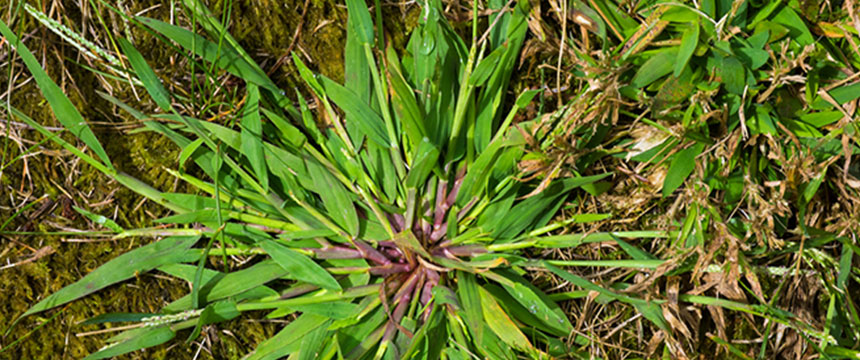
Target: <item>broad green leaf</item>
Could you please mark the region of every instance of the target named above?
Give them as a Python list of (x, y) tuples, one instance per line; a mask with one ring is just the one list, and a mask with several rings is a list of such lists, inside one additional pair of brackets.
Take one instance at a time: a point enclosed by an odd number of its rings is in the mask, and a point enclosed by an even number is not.
[(683, 34), (680, 46), (674, 66), (674, 75), (676, 78), (681, 76), (682, 72), (687, 65), (695, 50), (698, 44), (699, 32), (699, 26), (697, 22), (694, 22)]
[(789, 29), (789, 34), (793, 40), (797, 41), (798, 44), (802, 46), (806, 46), (815, 42), (814, 38), (808, 27), (805, 24), (802, 18), (793, 10), (791, 6), (781, 6), (779, 11), (773, 16), (772, 21), (781, 24)]
[(84, 358), (84, 360), (93, 360), (110, 358), (134, 351), (159, 345), (164, 343), (174, 338), (176, 334), (169, 326), (157, 326), (159, 327), (147, 328), (144, 332), (138, 333), (135, 337), (103, 349)]
[(366, 3), (360, 0), (346, 0), (349, 18), (348, 17), (349, 30), (355, 38), (360, 44), (373, 44), (374, 38), (374, 29), (372, 20), (369, 12)]
[(677, 60), (679, 49), (674, 47), (659, 52), (647, 60), (637, 71), (632, 80), (631, 85), (637, 88), (642, 88), (648, 85), (666, 75), (672, 73), (674, 66), (674, 62)]
[(396, 53), (393, 48), (389, 46), (386, 53), (388, 62), (388, 79), (391, 85), (392, 101), (393, 108), (397, 114), (408, 142), (410, 143), (413, 149), (420, 147), (419, 142), (423, 140), (427, 135), (427, 131), (424, 122), (424, 116), (416, 100), (414, 91), (407, 83), (400, 69), (400, 65)]
[(203, 143), (205, 139), (199, 138), (188, 145), (182, 148), (178, 161), (178, 166), (180, 170), (184, 167), (184, 165), (188, 158), (192, 156), (195, 152)]
[(330, 325), (331, 319), (310, 332), (302, 338), (297, 359), (300, 360), (313, 360), (321, 358), (320, 350), (323, 345), (328, 339), (327, 335), (331, 333), (327, 329), (329, 323)]
[(317, 285), (326, 289), (338, 291), (343, 290), (335, 279), (322, 267), (307, 256), (290, 249), (271, 240), (263, 240), (259, 244), (272, 258), (277, 263), (286, 270), (298, 280)]
[(143, 57), (131, 43), (124, 38), (120, 37), (118, 41), (138, 77), (151, 97), (162, 110), (168, 111), (172, 108), (171, 103), (171, 98), (170, 94), (163, 86), (158, 77)]
[(300, 305), (295, 305), (276, 310), (268, 314), (266, 318), (280, 318), (296, 311), (304, 313), (308, 313), (327, 317), (336, 320), (341, 320), (348, 319), (356, 313), (357, 305), (343, 301), (334, 301), (332, 302), (319, 303)]
[[(826, 92), (832, 97), (834, 101), (841, 105), (847, 103), (860, 97), (860, 83), (852, 83), (854, 84), (844, 85)], [(832, 109), (833, 105), (828, 102), (821, 97), (817, 97), (815, 101), (813, 102), (812, 107), (816, 109), (827, 110)], [(832, 116), (835, 118), (841, 118), (841, 112), (831, 112)], [(807, 117), (814, 117), (816, 113), (808, 114)]]
[(670, 166), (663, 183), (662, 192), (664, 197), (671, 195), (675, 190), (683, 184), (686, 179), (693, 171), (696, 163), (695, 158), (701, 153), (704, 148), (704, 144), (697, 143), (683, 150), (676, 154)]
[(734, 49), (737, 56), (752, 70), (756, 70), (763, 66), (769, 60), (770, 56), (768, 52), (764, 50), (751, 47), (741, 46), (743, 47), (737, 47)]
[(731, 56), (723, 58), (721, 67), (720, 68), (720, 72), (725, 89), (729, 92), (739, 96), (743, 94), (744, 88), (746, 83), (745, 78), (745, 70), (741, 62), (735, 56)]
[(199, 236), (189, 236), (187, 237), (170, 237), (141, 247), (123, 254), (109, 261), (85, 276), (79, 281), (67, 286), (42, 300), (25, 312), (22, 317), (45, 310), (56, 307), (90, 294), (118, 282), (122, 281), (163, 265), (193, 260), (186, 251), (198, 241)]
[(493, 71), (498, 65), (507, 48), (505, 47), (499, 47), (493, 51), (478, 63), (478, 64), (473, 71), (469, 79), (469, 84), (476, 86), (482, 86), (490, 77), (493, 73)]
[(115, 170), (106, 152), (78, 110), (42, 68), (37, 59), (4, 22), (0, 20), (0, 34), (5, 37), (5, 43), (11, 46), (18, 54), (35, 79), (36, 83), (50, 106), (58, 121), (71, 133), (85, 144), (101, 159), (102, 165), (113, 171)]
[(249, 162), (255, 173), (260, 184), (267, 190), (269, 182), (266, 161), (264, 157), (263, 134), (263, 128), (260, 113), (260, 95), (258, 87), (253, 84), (248, 84), (247, 89), (247, 99), (242, 112), (241, 124), (242, 128), (241, 135), (241, 146), (242, 152)]
[(438, 148), (430, 142), (430, 139), (425, 137), (420, 142), (416, 151), (411, 168), (406, 178), (405, 183), (408, 188), (422, 188), (426, 182), (428, 176), (436, 165), (440, 154), (440, 152)]

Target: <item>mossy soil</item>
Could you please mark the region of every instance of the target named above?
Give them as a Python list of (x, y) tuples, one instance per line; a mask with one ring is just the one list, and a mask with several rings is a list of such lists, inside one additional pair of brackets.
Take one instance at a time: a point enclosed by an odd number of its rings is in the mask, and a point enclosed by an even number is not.
[[(79, 359), (99, 349), (112, 333), (78, 336), (105, 327), (97, 325), (81, 326), (80, 322), (94, 316), (114, 312), (158, 312), (162, 306), (188, 293), (188, 283), (151, 274), (144, 274), (54, 310), (25, 318), (12, 327), (15, 320), (38, 300), (74, 282), (107, 261), (152, 239), (133, 238), (114, 241), (90, 241), (87, 237), (37, 235), (0, 237), (0, 264), (19, 264), (0, 271), (0, 359)], [(72, 205), (115, 219), (124, 228), (152, 226), (152, 220), (167, 215), (167, 211), (117, 184), (47, 141), (34, 155), (12, 163), (0, 173), (0, 224), (10, 218), (20, 209), (44, 196), (42, 201), (14, 217), (5, 230), (58, 231), (68, 228), (94, 230), (101, 229), (70, 209)], [(302, 31), (293, 48), (317, 70), (334, 79), (342, 79), (347, 8), (334, 0), (288, 1), (256, 0), (210, 1), (209, 8), (221, 15), (229, 4), (230, 31), (267, 71), (272, 69), (272, 77), (283, 89), (304, 88), (289, 61), (271, 69), (291, 45), (298, 25), (303, 22)], [(191, 191), (162, 169), (175, 166), (180, 150), (163, 137), (147, 133), (128, 134), (122, 127), (133, 120), (96, 95), (95, 90), (105, 91), (93, 73), (76, 63), (87, 61), (78, 56), (75, 49), (44, 28), (21, 9), (11, 25), (20, 33), (33, 34), (24, 43), (40, 58), (49, 74), (62, 88), (93, 127), (116, 167), (162, 190)], [(241, 317), (231, 322), (208, 327), (194, 346), (163, 345), (121, 357), (139, 359), (238, 358), (272, 335), (282, 325)], [(90, 34), (104, 34), (104, 27), (113, 30), (127, 28), (119, 17), (102, 8), (80, 8), (77, 1), (63, 1), (62, 16), (46, 11), (74, 30), (93, 29)], [(185, 68), (173, 66), (176, 55), (143, 31), (115, 31), (130, 38), (164, 80), (186, 82)], [(37, 87), (31, 80), (11, 93), (11, 104), (43, 124), (59, 127)], [(398, 8), (383, 9), (393, 21), (385, 25), (394, 46), (402, 49), (409, 29), (417, 20), (417, 6), (404, 13)], [(143, 15), (168, 21), (172, 16), (166, 2), (144, 1), (127, 4), (127, 12), (134, 13), (148, 9)], [(7, 134), (0, 136), (0, 163), (7, 164), (31, 144), (17, 147)], [(113, 95), (129, 103), (141, 104), (132, 89), (116, 88)], [(14, 87), (30, 77), (19, 63), (11, 70)], [(33, 130), (15, 129), (20, 138), (37, 141), (45, 139)], [(50, 247), (55, 252), (31, 261), (36, 250)], [(180, 10), (174, 19), (181, 26), (191, 24)], [(10, 69), (4, 67), (0, 77), (4, 86), (9, 84)], [(2, 6), (3, 20), (9, 24), (9, 6)], [(94, 12), (100, 10), (106, 26), (100, 25)], [(5, 61), (10, 58), (9, 47), (3, 47)], [(96, 41), (105, 44), (106, 36)]]

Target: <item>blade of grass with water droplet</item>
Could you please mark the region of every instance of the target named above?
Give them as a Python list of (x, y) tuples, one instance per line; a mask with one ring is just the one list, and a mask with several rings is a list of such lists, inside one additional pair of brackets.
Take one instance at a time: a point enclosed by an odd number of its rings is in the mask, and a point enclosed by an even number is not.
[(483, 288), (479, 287), (479, 295), (485, 323), (503, 342), (509, 346), (519, 350), (528, 352), (535, 350), (528, 339), (508, 316), (506, 312), (499, 306), (493, 295)]

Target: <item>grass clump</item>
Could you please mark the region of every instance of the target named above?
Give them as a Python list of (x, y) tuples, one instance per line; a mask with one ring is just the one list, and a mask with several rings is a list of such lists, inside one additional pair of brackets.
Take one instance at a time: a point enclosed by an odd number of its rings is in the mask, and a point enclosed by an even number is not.
[[(143, 314), (105, 314), (86, 324), (128, 322), (132, 330), (108, 339), (110, 346), (92, 357), (104, 357), (170, 342), (178, 334), (197, 340), (214, 323), (252, 317), (290, 323), (247, 357), (316, 356), (429, 358), (598, 357), (852, 358), (860, 340), (857, 294), (858, 143), (856, 120), (858, 52), (853, 3), (704, 1), (694, 3), (585, 1), (475, 2), (469, 29), (447, 23), (469, 9), (457, 3), (422, 2), (417, 27), (409, 36), (383, 37), (380, 25), (385, 3), (368, 10), (363, 1), (348, 1), (343, 74), (330, 63), (315, 65), (329, 77), (314, 74), (303, 62), (308, 56), (279, 57), (276, 65), (290, 64), (309, 88), (292, 103), (293, 89), (279, 89), (225, 30), (228, 11), (219, 21), (196, 1), (184, 1), (194, 32), (143, 17), (127, 19), (178, 47), (193, 76), (153, 70), (131, 42), (116, 38), (120, 64), (104, 59), (113, 75), (145, 89), (159, 109), (150, 111), (102, 96), (181, 148), (179, 167), (169, 172), (198, 191), (188, 194), (160, 192), (113, 168), (119, 157), (97, 143), (25, 50), (20, 53), (65, 126), (91, 149), (88, 153), (56, 140), (102, 172), (173, 211), (158, 228), (128, 230), (99, 215), (79, 210), (82, 215), (111, 230), (91, 236), (151, 236), (161, 240), (121, 256), (29, 309), (29, 315), (63, 304), (143, 272), (166, 274), (191, 284), (191, 293), (159, 310)], [(509, 89), (511, 79), (534, 79), (535, 68), (541, 75), (540, 90)], [(11, 110), (20, 120), (39, 127), (22, 113)], [(541, 288), (571, 290), (545, 294)]]
[[(251, 359), (280, 357), (423, 358), (484, 356), (494, 358), (565, 356), (577, 352), (569, 345), (586, 340), (571, 338), (572, 324), (554, 301), (524, 278), (530, 268), (543, 268), (581, 285), (602, 289), (543, 260), (529, 258), (529, 249), (567, 248), (590, 242), (668, 236), (663, 232), (548, 235), (571, 221), (551, 223), (561, 204), (579, 188), (591, 189), (609, 173), (571, 177), (535, 185), (516, 178), (530, 121), (511, 126), (515, 115), (538, 93), (527, 90), (506, 106), (508, 83), (527, 31), (528, 2), (513, 3), (490, 17), (491, 27), (481, 36), (474, 21), (471, 45), (463, 41), (441, 14), (441, 2), (425, 3), (402, 59), (386, 42), (363, 1), (349, 1), (344, 84), (311, 72), (297, 55), (292, 60), (311, 89), (319, 120), (302, 96), (294, 106), (200, 2), (186, 1), (191, 13), (213, 40), (173, 25), (145, 17), (128, 18), (188, 51), (205, 80), (192, 86), (203, 93), (218, 87), (215, 77), (224, 71), (244, 80), (242, 105), (234, 121), (226, 126), (196, 118), (182, 105), (187, 96), (169, 92), (141, 54), (126, 38), (115, 39), (130, 65), (126, 77), (142, 85), (161, 111), (149, 115), (108, 95), (102, 96), (180, 146), (179, 168), (170, 172), (206, 195), (162, 192), (116, 169), (109, 156), (68, 99), (5, 24), (0, 29), (28, 67), (58, 119), (66, 129), (90, 148), (84, 153), (12, 107), (10, 112), (114, 180), (175, 212), (158, 228), (124, 229), (109, 219), (79, 208), (81, 214), (111, 230), (97, 235), (161, 237), (158, 241), (127, 252), (32, 306), (24, 317), (59, 306), (144, 272), (156, 270), (190, 282), (191, 292), (155, 313), (105, 314), (86, 323), (132, 322), (132, 329), (108, 339), (109, 345), (87, 358), (105, 358), (171, 341), (181, 329), (189, 329), (188, 342), (198, 337), (204, 325), (230, 320), (245, 312), (266, 311), (265, 318), (288, 318), (293, 321), (247, 356)], [(627, 295), (617, 299), (638, 306), (660, 327), (666, 324), (653, 304)], [(625, 267), (650, 266), (645, 262), (631, 261)], [(582, 214), (580, 222), (604, 217)], [(237, 270), (229, 258), (244, 259)]]

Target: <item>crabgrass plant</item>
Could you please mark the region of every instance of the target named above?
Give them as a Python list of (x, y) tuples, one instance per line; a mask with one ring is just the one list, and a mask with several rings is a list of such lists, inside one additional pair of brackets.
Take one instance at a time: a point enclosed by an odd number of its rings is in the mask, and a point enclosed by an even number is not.
[[(174, 104), (189, 99), (168, 92), (142, 55), (125, 38), (116, 39), (130, 67), (121, 77), (140, 81), (160, 111), (150, 115), (106, 94), (101, 95), (141, 121), (147, 129), (167, 136), (181, 148), (178, 168), (169, 171), (198, 190), (197, 194), (162, 192), (118, 170), (78, 111), (12, 31), (0, 21), (0, 31), (30, 71), (60, 123), (90, 150), (83, 151), (11, 106), (8, 111), (111, 178), (175, 212), (155, 228), (125, 229), (105, 217), (81, 210), (90, 219), (109, 228), (113, 237), (148, 236), (158, 240), (116, 257), (79, 280), (34, 304), (23, 316), (47, 311), (144, 272), (158, 271), (191, 283), (191, 293), (168, 304), (158, 314), (105, 314), (88, 320), (86, 324), (130, 322), (129, 329), (106, 340), (108, 345), (87, 358), (106, 358), (168, 342), (185, 328), (188, 342), (199, 336), (202, 326), (235, 318), (243, 313), (265, 311), (267, 319), (284, 318), (292, 320), (280, 332), (258, 345), (246, 359), (299, 358), (494, 358), (571, 356), (590, 340), (573, 335), (573, 327), (557, 303), (529, 281), (529, 269), (546, 269), (579, 286), (633, 305), (660, 328), (667, 328), (658, 304), (609, 291), (555, 266), (570, 264), (533, 258), (542, 249), (574, 247), (587, 242), (613, 241), (628, 249), (621, 238), (666, 237), (665, 232), (563, 234), (566, 224), (606, 218), (599, 214), (581, 214), (561, 222), (552, 222), (559, 208), (571, 197), (581, 196), (609, 173), (559, 179), (539, 186), (518, 180), (518, 166), (530, 121), (511, 125), (515, 116), (538, 92), (526, 90), (515, 99), (507, 99), (508, 83), (525, 36), (528, 0), (509, 4), (490, 2), (494, 10), (482, 37), (474, 20), (469, 44), (441, 16), (440, 1), (422, 3), (420, 19), (401, 58), (386, 42), (363, 0), (348, 0), (345, 84), (311, 72), (298, 56), (292, 58), (318, 106), (316, 116), (299, 93), (295, 106), (199, 2), (186, 0), (184, 5), (209, 37), (147, 17), (126, 17), (183, 53), (211, 78), (227, 74), (243, 79), (245, 100), (232, 127), (194, 118)], [(611, 266), (654, 268), (659, 260), (644, 259), (631, 249), (633, 260), (613, 260)], [(227, 256), (257, 257), (239, 269), (229, 269)], [(189, 160), (200, 170), (185, 172)]]

